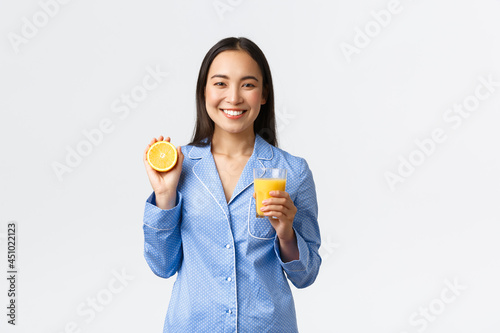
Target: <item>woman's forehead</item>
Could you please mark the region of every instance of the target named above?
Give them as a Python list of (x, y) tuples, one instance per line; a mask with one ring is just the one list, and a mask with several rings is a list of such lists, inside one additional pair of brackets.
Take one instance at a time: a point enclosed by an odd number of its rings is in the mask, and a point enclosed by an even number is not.
[(214, 59), (209, 70), (209, 78), (212, 76), (217, 74), (226, 76), (231, 79), (238, 79), (247, 76), (263, 77), (259, 66), (255, 60), (245, 51), (241, 50), (230, 50), (219, 53)]

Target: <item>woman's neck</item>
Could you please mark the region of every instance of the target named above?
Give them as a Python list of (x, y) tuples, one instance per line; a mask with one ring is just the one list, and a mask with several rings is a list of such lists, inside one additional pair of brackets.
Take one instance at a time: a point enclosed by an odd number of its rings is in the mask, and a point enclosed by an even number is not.
[(218, 131), (216, 127), (213, 134), (211, 148), (212, 154), (219, 154), (226, 155), (231, 157), (246, 156), (252, 155), (255, 142), (255, 135), (253, 131), (245, 133), (230, 133), (223, 131)]

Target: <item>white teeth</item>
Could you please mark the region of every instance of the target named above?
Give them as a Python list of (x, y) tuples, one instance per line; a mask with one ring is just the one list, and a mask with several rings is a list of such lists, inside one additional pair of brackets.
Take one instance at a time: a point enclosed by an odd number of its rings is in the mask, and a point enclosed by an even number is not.
[(224, 113), (232, 116), (237, 116), (243, 114), (244, 111), (239, 111), (227, 110), (223, 110)]

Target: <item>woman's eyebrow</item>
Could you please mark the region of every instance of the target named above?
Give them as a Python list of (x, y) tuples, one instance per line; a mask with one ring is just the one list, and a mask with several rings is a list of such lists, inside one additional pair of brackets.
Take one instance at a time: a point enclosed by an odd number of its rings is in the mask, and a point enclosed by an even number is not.
[(250, 76), (246, 76), (242, 77), (242, 79), (240, 80), (252, 79), (258, 82), (259, 80), (254, 76), (248, 75)]
[[(228, 79), (230, 78), (226, 75), (222, 74), (216, 74), (212, 76), (211, 79), (215, 78), (219, 78)], [(248, 79), (252, 79), (258, 82), (260, 81), (254, 76), (250, 75), (249, 75), (241, 78), (242, 81)]]

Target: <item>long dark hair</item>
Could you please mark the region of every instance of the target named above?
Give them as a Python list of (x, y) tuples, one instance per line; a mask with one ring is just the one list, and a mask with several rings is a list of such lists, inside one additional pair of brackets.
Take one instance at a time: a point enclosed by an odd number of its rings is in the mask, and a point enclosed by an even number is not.
[(255, 43), (248, 39), (243, 37), (238, 38), (234, 37), (230, 37), (221, 40), (208, 51), (203, 60), (200, 69), (197, 82), (196, 93), (196, 104), (197, 116), (196, 125), (190, 145), (201, 146), (206, 146), (211, 142), (214, 131), (214, 123), (208, 114), (205, 102), (205, 90), (209, 69), (214, 59), (219, 53), (229, 50), (242, 50), (247, 52), (257, 63), (261, 71), (263, 78), (263, 92), (267, 102), (261, 106), (260, 112), (254, 123), (254, 133), (258, 134), (269, 143), (274, 146), (277, 146), (276, 126), (274, 104), (274, 95), (272, 79), (270, 68), (265, 56), (261, 50)]

